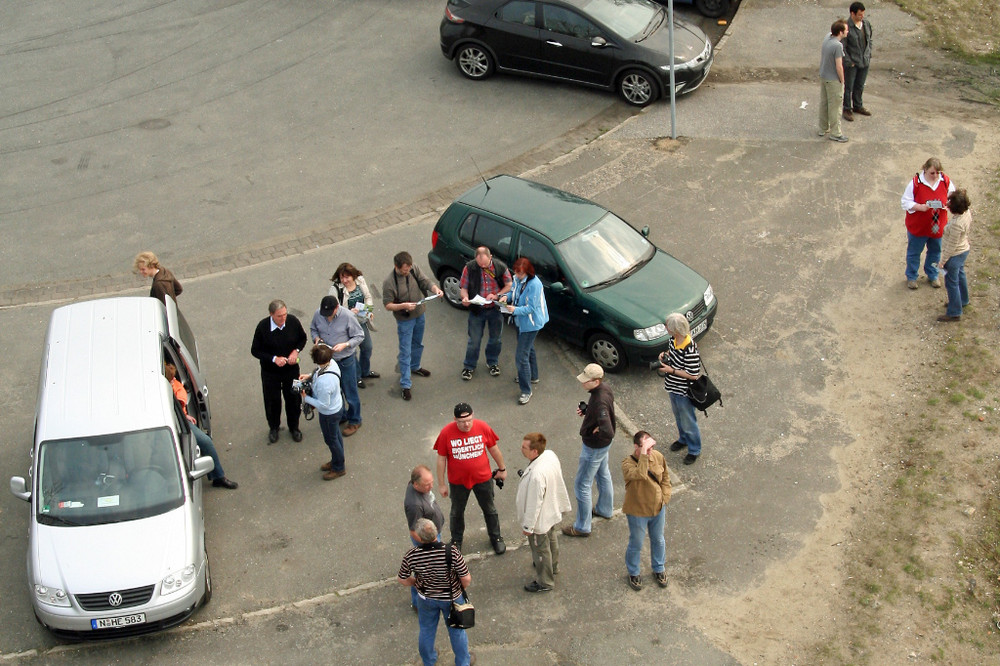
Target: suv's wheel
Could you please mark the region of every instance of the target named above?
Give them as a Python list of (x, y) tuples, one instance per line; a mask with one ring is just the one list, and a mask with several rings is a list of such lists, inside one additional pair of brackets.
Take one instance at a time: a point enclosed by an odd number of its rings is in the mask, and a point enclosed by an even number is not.
[(640, 107), (646, 106), (655, 100), (658, 96), (658, 90), (656, 82), (645, 71), (632, 69), (625, 72), (619, 80), (618, 87), (619, 93), (628, 104)]
[(211, 579), (209, 558), (206, 551), (205, 556), (205, 591), (200, 604), (202, 607), (207, 605), (210, 601), (212, 597), (212, 583)]
[(695, 0), (694, 4), (697, 10), (706, 17), (716, 18), (726, 13), (730, 7), (730, 0)]
[(460, 277), (458, 273), (450, 269), (443, 269), (440, 275), (440, 282), (442, 290), (448, 303), (454, 307), (464, 309), (462, 302), (460, 291)]
[(492, 75), (495, 69), (495, 64), (492, 56), (484, 47), (471, 43), (460, 47), (455, 56), (455, 61), (458, 68), (463, 75), (474, 80), (482, 80)]
[(627, 357), (624, 349), (618, 341), (604, 333), (598, 333), (589, 338), (586, 345), (587, 352), (593, 361), (603, 367), (608, 372), (615, 373), (627, 368)]

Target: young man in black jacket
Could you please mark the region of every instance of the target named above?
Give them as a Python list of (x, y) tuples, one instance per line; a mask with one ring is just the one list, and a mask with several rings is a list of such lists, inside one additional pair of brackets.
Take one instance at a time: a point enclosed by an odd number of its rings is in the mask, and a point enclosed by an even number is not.
[[(580, 432), (582, 447), (574, 488), (577, 501), (577, 514), (574, 525), (562, 527), (563, 534), (573, 537), (585, 537), (590, 535), (593, 515), (607, 519), (611, 518), (614, 508), (613, 486), (608, 463), (609, 450), (616, 431), (616, 420), (614, 408), (614, 398), (610, 388), (603, 383), (604, 371), (599, 364), (589, 364), (577, 378), (590, 394), (589, 402), (584, 409), (577, 408), (577, 414), (583, 417)], [(596, 478), (598, 492), (598, 500), (595, 507), (592, 501), (592, 485)]]

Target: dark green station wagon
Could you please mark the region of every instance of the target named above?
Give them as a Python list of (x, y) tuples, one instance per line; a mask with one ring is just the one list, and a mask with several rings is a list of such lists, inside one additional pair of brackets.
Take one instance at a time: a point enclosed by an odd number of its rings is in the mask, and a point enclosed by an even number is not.
[(428, 260), (451, 305), (462, 308), (458, 282), (465, 263), (473, 258), (475, 247), (485, 246), (510, 266), (518, 256), (530, 259), (543, 286), (551, 319), (544, 329), (584, 348), (588, 355), (607, 370), (616, 373), (631, 364), (646, 365), (667, 347), (669, 336), (663, 323), (670, 312), (684, 313), (695, 338), (705, 333), (715, 318), (717, 303), (710, 283), (701, 275), (648, 241), (648, 226), (640, 232), (608, 210), (588, 200), (548, 186), (502, 174), (474, 187), (452, 203), (435, 225)]

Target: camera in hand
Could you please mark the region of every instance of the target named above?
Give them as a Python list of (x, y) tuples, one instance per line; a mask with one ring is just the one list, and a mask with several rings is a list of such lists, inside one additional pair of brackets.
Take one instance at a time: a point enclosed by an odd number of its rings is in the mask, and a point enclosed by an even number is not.
[[(304, 380), (293, 380), (292, 388), (296, 393), (305, 392), (305, 394), (311, 396), (313, 387), (313, 377), (310, 377)], [(302, 403), (302, 412), (305, 420), (312, 420), (315, 416), (314, 412), (315, 408), (304, 401)]]
[(504, 485), (504, 480), (496, 476), (499, 470), (495, 469), (492, 472), (491, 478), (495, 481), (498, 489), (502, 489)]
[(580, 401), (578, 405), (578, 409), (579, 409), (581, 413), (585, 414), (587, 409), (587, 403), (583, 401)]

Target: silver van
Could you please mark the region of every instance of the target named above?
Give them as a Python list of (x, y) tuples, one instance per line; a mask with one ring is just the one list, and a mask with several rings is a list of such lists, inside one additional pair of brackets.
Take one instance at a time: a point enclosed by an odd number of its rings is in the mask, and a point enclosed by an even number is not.
[(179, 624), (211, 598), (211, 579), (205, 541), (201, 481), (214, 467), (211, 457), (201, 455), (164, 372), (164, 359), (172, 359), (189, 394), (188, 412), (210, 433), (208, 390), (199, 368), (197, 346), (187, 324), (171, 298), (127, 297), (102, 299), (59, 307), (51, 316), (42, 361), (29, 478), (15, 476), (9, 481), (12, 493), (30, 504), (27, 562), (27, 580), (37, 620), (55, 634), (73, 638), (107, 638), (154, 631)]

